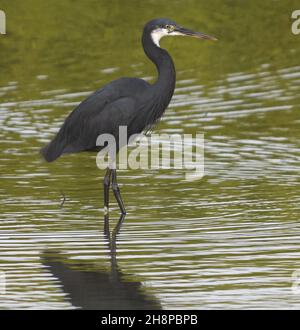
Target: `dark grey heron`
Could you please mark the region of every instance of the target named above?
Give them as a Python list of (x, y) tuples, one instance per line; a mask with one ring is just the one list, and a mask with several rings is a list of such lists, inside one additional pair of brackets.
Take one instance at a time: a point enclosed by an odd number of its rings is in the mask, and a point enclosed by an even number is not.
[[(46, 146), (41, 151), (46, 161), (52, 162), (64, 153), (73, 153), (83, 151), (98, 151), (99, 149), (96, 144), (97, 137), (104, 133), (113, 135), (118, 142), (119, 126), (127, 126), (128, 139), (134, 134), (138, 134), (153, 127), (162, 116), (172, 97), (175, 89), (176, 73), (172, 58), (167, 51), (161, 48), (159, 42), (163, 36), (189, 36), (201, 39), (216, 40), (214, 37), (185, 28), (168, 19), (154, 19), (145, 25), (142, 37), (142, 44), (146, 55), (155, 64), (158, 71), (158, 78), (154, 84), (150, 84), (143, 79), (133, 78), (121, 78), (106, 85), (92, 94), (75, 108), (66, 119), (54, 139)], [(116, 169), (108, 168), (104, 178), (104, 207), (107, 213), (109, 209), (109, 189), (111, 183), (113, 192), (122, 214), (127, 214), (120, 194), (120, 190), (117, 182)], [(117, 144), (117, 151), (122, 147)]]

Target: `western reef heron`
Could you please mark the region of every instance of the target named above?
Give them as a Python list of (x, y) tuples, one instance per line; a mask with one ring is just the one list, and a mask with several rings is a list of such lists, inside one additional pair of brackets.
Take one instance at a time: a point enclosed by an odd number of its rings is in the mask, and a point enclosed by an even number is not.
[[(146, 55), (156, 66), (158, 73), (158, 78), (154, 84), (150, 84), (143, 79), (135, 78), (121, 78), (109, 83), (92, 94), (75, 108), (66, 119), (54, 139), (40, 151), (47, 162), (52, 162), (63, 154), (84, 151), (100, 151), (95, 142), (100, 134), (111, 134), (118, 142), (119, 126), (127, 126), (128, 138), (133, 135), (148, 130), (156, 124), (163, 114), (173, 95), (175, 87), (176, 73), (173, 61), (168, 52), (160, 47), (159, 40), (165, 36), (188, 36), (200, 39), (216, 40), (216, 38), (200, 32), (195, 32), (183, 27), (168, 19), (153, 19), (145, 25), (142, 36), (142, 44)], [(111, 186), (122, 215), (127, 214), (120, 194), (120, 190), (117, 181), (116, 169), (108, 168), (104, 178), (104, 208), (107, 215), (109, 208), (109, 190)], [(117, 151), (122, 147), (117, 144)]]

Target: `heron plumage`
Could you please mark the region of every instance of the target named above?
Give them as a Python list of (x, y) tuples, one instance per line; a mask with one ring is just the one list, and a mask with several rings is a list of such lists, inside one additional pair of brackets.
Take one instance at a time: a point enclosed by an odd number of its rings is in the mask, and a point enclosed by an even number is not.
[[(78, 105), (69, 115), (52, 141), (40, 151), (47, 162), (52, 162), (64, 153), (73, 153), (82, 151), (99, 150), (96, 144), (98, 136), (102, 134), (113, 134), (119, 150), (118, 140), (119, 126), (126, 126), (128, 139), (133, 135), (152, 128), (159, 120), (168, 106), (174, 93), (176, 77), (176, 73), (173, 61), (168, 52), (160, 47), (159, 42), (161, 37), (169, 35), (184, 35), (204, 39), (217, 40), (214, 38), (202, 33), (192, 31), (180, 26), (168, 19), (155, 19), (145, 25), (142, 36), (142, 43), (145, 54), (156, 66), (158, 73), (158, 78), (154, 84), (150, 84), (143, 79), (135, 78), (122, 78), (109, 83), (92, 94)], [(122, 213), (125, 214), (125, 209), (120, 194), (116, 179), (116, 170), (108, 170), (104, 180), (104, 193), (105, 209), (108, 210), (108, 191), (111, 177), (113, 190)]]

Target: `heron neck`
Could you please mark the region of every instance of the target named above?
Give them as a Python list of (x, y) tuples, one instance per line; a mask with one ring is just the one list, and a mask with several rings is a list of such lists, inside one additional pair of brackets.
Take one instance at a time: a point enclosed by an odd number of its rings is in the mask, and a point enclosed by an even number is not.
[(156, 81), (153, 85), (155, 92), (159, 95), (165, 95), (167, 106), (170, 101), (173, 94), (175, 88), (176, 74), (174, 65), (173, 61), (171, 57), (167, 51), (155, 45), (149, 33), (143, 32), (142, 42), (145, 53), (150, 60), (156, 65), (158, 73), (158, 77)]

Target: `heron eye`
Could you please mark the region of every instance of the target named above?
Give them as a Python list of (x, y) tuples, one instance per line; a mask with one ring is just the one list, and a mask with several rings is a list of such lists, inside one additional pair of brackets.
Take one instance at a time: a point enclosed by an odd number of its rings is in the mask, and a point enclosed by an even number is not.
[(168, 31), (169, 32), (173, 32), (175, 28), (175, 26), (171, 25), (166, 25), (165, 27)]

